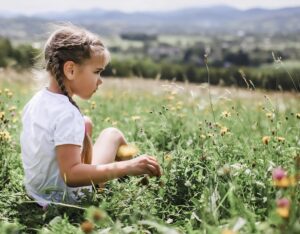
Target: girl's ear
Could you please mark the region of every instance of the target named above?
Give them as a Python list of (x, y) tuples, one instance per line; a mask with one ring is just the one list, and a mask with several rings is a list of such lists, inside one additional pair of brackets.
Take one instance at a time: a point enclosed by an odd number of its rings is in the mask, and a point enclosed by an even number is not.
[(73, 81), (75, 77), (74, 75), (75, 63), (72, 61), (67, 61), (66, 63), (65, 61), (63, 68), (64, 74), (67, 79), (71, 81), (72, 79)]

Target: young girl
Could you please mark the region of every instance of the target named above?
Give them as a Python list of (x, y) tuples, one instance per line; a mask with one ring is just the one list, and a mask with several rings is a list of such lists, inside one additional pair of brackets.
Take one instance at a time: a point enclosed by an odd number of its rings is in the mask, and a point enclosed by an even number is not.
[(102, 82), (100, 75), (109, 61), (109, 53), (99, 38), (87, 31), (73, 26), (66, 26), (58, 29), (49, 37), (44, 50), (46, 68), (49, 78), (49, 86), (41, 90), (28, 102), (24, 109), (22, 118), (23, 128), (20, 139), (23, 165), (25, 173), (25, 187), (29, 196), (36, 200), (39, 205), (44, 206), (52, 202), (76, 202), (82, 188), (94, 184), (102, 184), (109, 180), (127, 175), (137, 175), (148, 174), (152, 176), (161, 176), (160, 166), (154, 156), (144, 155), (125, 161), (115, 161), (118, 148), (127, 143), (121, 131), (115, 128), (108, 128), (102, 131), (93, 146), (91, 142), (92, 124), (89, 118), (84, 117), (72, 97), (76, 95), (83, 99), (89, 99), (96, 91), (98, 87)]

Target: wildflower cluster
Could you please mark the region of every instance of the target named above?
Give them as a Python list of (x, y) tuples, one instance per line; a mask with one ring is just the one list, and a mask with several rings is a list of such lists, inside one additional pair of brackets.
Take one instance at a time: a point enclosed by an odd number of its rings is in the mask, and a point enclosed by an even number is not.
[(286, 188), (290, 186), (295, 186), (296, 184), (296, 180), (295, 176), (288, 176), (286, 172), (286, 171), (279, 167), (273, 170), (273, 184), (277, 187), (282, 188)]
[(4, 131), (0, 131), (0, 142), (10, 142), (11, 141), (11, 137), (10, 133), (6, 130), (2, 130)]
[[(268, 145), (270, 142), (272, 138), (272, 137), (270, 136), (263, 136), (262, 138), (262, 142), (263, 144)], [(273, 137), (274, 140), (278, 142), (283, 144), (285, 143), (285, 139), (284, 137), (276, 136), (277, 137)]]
[(11, 125), (17, 122), (17, 115), (16, 110), (17, 110), (16, 106), (10, 104), (13, 93), (10, 89), (6, 88), (4, 90), (0, 90), (0, 145), (6, 145), (10, 143), (12, 139), (10, 132), (13, 126)]
[[(273, 185), (280, 190), (277, 193), (278, 197), (276, 201), (276, 214), (287, 222), (285, 225), (286, 230), (284, 231), (291, 231), (294, 227), (293, 220), (295, 219), (291, 216), (295, 216), (297, 212), (297, 199), (295, 199), (295, 191), (294, 189), (298, 182), (297, 180), (297, 176), (291, 175), (288, 174), (283, 168), (279, 167), (278, 167), (273, 170), (272, 175)], [(291, 220), (291, 222), (288, 222), (288, 220)], [(297, 170), (297, 166), (296, 164), (296, 168)]]
[(13, 93), (10, 89), (6, 88), (4, 90), (0, 90), (0, 192), (2, 187), (4, 187), (7, 180), (9, 176), (10, 167), (9, 162), (10, 158), (9, 157), (14, 150), (15, 141), (14, 143), (12, 134), (15, 130), (17, 128), (15, 123), (18, 121), (17, 114), (16, 110), (17, 110), (16, 106), (12, 105), (13, 101), (12, 96), (13, 98)]

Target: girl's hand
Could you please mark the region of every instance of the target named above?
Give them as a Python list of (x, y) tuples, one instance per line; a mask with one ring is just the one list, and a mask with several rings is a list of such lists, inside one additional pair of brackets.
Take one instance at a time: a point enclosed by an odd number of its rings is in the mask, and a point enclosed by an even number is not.
[(130, 160), (123, 162), (127, 164), (128, 174), (129, 175), (140, 175), (147, 174), (151, 176), (161, 176), (162, 174), (160, 167), (155, 157), (144, 154), (140, 156)]

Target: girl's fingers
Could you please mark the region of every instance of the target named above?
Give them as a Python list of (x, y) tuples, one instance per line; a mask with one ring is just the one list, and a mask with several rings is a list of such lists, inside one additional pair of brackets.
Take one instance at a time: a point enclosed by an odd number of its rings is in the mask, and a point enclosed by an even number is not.
[(146, 166), (145, 168), (147, 172), (149, 172), (148, 174), (151, 176), (161, 176), (161, 170), (156, 158), (152, 156), (147, 155), (143, 155), (144, 159), (147, 159), (143, 162), (147, 164), (146, 165), (144, 164)]
[(157, 174), (156, 169), (155, 167), (150, 164), (148, 164), (147, 167), (147, 171), (151, 172), (147, 174), (151, 175), (149, 176), (155, 176)]
[(147, 157), (149, 158), (149, 163), (154, 167), (156, 172), (155, 175), (156, 176), (161, 176), (161, 170), (156, 158), (152, 156)]
[(161, 171), (159, 165), (158, 166), (157, 162), (150, 162), (152, 163), (148, 164), (150, 168), (151, 167), (153, 175), (156, 176), (161, 176)]

